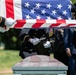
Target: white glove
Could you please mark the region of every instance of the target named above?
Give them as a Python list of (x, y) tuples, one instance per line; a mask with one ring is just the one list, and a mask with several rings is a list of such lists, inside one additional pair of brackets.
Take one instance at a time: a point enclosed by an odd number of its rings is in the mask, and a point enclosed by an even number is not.
[(16, 21), (11, 18), (6, 18), (5, 23), (6, 26), (9, 27), (13, 25)]
[(2, 27), (0, 27), (0, 32), (4, 33), (5, 32), (9, 30), (10, 29), (6, 29)]
[(35, 39), (30, 39), (30, 42), (34, 45), (36, 45), (41, 41), (37, 38), (33, 38)]
[(50, 42), (49, 41), (45, 41), (47, 42), (43, 44), (44, 46), (44, 48), (50, 48), (51, 46)]

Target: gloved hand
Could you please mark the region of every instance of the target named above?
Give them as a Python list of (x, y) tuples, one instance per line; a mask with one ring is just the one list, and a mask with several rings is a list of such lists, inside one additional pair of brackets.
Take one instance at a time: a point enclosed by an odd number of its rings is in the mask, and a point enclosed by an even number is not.
[(9, 29), (10, 28), (6, 29), (2, 27), (0, 27), (0, 32), (4, 33), (5, 32), (9, 30)]
[(30, 42), (34, 45), (36, 45), (41, 41), (37, 38), (33, 38), (35, 39), (30, 39)]
[(13, 25), (13, 24), (17, 22), (13, 19), (11, 18), (6, 18), (5, 23), (6, 26), (9, 27)]
[(43, 44), (44, 46), (44, 48), (50, 48), (51, 47), (51, 43), (48, 41), (47, 41)]

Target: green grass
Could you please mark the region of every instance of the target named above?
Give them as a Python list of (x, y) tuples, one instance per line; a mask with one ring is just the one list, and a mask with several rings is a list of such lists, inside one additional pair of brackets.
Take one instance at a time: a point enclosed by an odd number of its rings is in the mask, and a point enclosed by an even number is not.
[(19, 51), (11, 50), (0, 50), (0, 70), (7, 69), (11, 69), (13, 65), (15, 65), (18, 61), (22, 60), (19, 56)]
[[(22, 60), (19, 55), (19, 51), (11, 50), (0, 50), (0, 70), (7, 69), (11, 69), (12, 67), (13, 66), (18, 62)], [(52, 54), (49, 56), (53, 57), (53, 54)]]

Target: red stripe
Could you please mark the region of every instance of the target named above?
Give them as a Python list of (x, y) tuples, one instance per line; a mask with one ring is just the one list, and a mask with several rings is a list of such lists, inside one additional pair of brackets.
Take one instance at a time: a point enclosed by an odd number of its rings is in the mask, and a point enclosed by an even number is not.
[(56, 23), (52, 23), (54, 24), (50, 25), (50, 28), (54, 27), (58, 27), (60, 24), (65, 23), (67, 22), (64, 20), (56, 20)]
[(16, 20), (17, 24), (15, 24), (14, 28), (21, 28), (25, 25), (23, 24), (26, 24), (26, 20), (17, 20), (17, 22)]
[(50, 25), (50, 29), (52, 27), (57, 27), (62, 23), (57, 23)]
[(66, 26), (61, 27), (63, 28), (67, 28), (72, 27), (76, 27), (76, 24), (69, 24)]
[(45, 20), (36, 20), (36, 23), (31, 27), (34, 28), (40, 28), (42, 24), (43, 24), (47, 21)]
[(6, 16), (7, 18), (10, 17), (14, 19), (14, 11), (13, 4), (13, 0), (5, 0), (6, 8)]
[(76, 26), (76, 24), (68, 24), (68, 27), (72, 26), (72, 27)]
[(56, 20), (57, 23), (66, 23), (66, 20)]

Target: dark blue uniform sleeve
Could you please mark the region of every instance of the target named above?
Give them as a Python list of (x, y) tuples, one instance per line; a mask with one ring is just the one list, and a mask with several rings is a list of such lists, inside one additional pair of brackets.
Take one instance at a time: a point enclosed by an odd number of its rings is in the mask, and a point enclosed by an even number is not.
[(0, 18), (1, 22), (0, 23), (0, 27), (4, 27), (5, 23), (5, 18), (1, 17)]
[(64, 48), (66, 48), (64, 49), (69, 48), (69, 36), (70, 38), (69, 33), (69, 29), (64, 29), (64, 39), (63, 37), (64, 41)]

